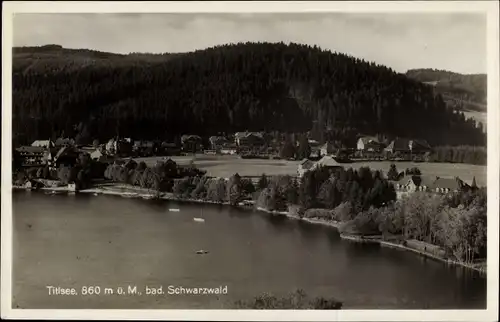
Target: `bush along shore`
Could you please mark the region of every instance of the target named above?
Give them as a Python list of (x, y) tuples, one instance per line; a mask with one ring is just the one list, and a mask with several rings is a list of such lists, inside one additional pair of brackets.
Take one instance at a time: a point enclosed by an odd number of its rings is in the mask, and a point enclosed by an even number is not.
[[(340, 168), (333, 170), (321, 167), (305, 173), (300, 179), (289, 176), (267, 176), (263, 174), (255, 185), (252, 180), (235, 175), (227, 179), (209, 177), (195, 166), (181, 167), (171, 160), (148, 167), (144, 164), (130, 160), (117, 162), (108, 166), (103, 173), (108, 182), (92, 185), (78, 183), (79, 177), (71, 178), (72, 171), (60, 171), (65, 182), (76, 181), (81, 193), (109, 194), (150, 199), (160, 199), (190, 202), (222, 204), (253, 209), (317, 224), (322, 224), (338, 229), (341, 238), (356, 242), (377, 243), (382, 246), (405, 250), (448, 263), (462, 266), (486, 273), (486, 225), (487, 221), (486, 188), (470, 188), (464, 191), (442, 194), (415, 192), (397, 200), (393, 185), (378, 171), (373, 171), (366, 167), (357, 170)], [(68, 191), (68, 187), (48, 188), (53, 193)]]

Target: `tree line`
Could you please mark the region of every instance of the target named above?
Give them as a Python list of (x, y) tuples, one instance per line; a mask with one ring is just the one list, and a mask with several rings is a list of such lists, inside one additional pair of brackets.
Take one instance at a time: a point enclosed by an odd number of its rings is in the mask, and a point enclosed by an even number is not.
[(433, 148), (433, 153), (431, 154), (430, 161), (435, 162), (460, 163), (472, 164), (477, 165), (487, 165), (487, 147), (461, 146), (439, 146)]
[(347, 201), (351, 203), (356, 210), (360, 211), (371, 206), (381, 206), (396, 198), (394, 187), (382, 175), (380, 171), (372, 171), (367, 167), (363, 167), (358, 170), (340, 168), (334, 171), (321, 167), (313, 171), (307, 171), (298, 183), (295, 178), (288, 176), (278, 176), (271, 178), (267, 186), (261, 190), (257, 203), (261, 207), (271, 210), (282, 211), (288, 210), (288, 205), (298, 205), (304, 210), (312, 208), (334, 208)]
[(174, 161), (169, 159), (164, 162), (159, 160), (155, 165), (149, 167), (142, 161), (138, 163), (134, 160), (130, 160), (123, 162), (116, 162), (108, 166), (104, 173), (104, 178), (116, 182), (138, 186), (142, 188), (149, 189), (157, 192), (168, 191), (172, 191), (176, 179), (185, 177), (190, 178), (194, 177), (198, 178), (204, 175), (206, 172), (195, 167), (192, 163), (187, 166), (180, 166)]
[(64, 50), (47, 47), (39, 54), (36, 48), (15, 51), (13, 65), (13, 129), (16, 142), (25, 143), (41, 138), (65, 136), (78, 137), (79, 143), (90, 143), (95, 138), (102, 140), (118, 135), (143, 139), (167, 139), (186, 132), (204, 136), (248, 130), (291, 132), (305, 132), (311, 130), (314, 138), (323, 141), (327, 139), (355, 144), (356, 135), (360, 133), (371, 135), (380, 133), (392, 136), (423, 138), (433, 145), (485, 145), (486, 137), (473, 120), (446, 107), (440, 95), (435, 95), (429, 87), (383, 66), (313, 46), (278, 43), (247, 43), (218, 46), (180, 55), (115, 55), (85, 51), (68, 53)]
[(362, 234), (379, 234), (392, 236), (399, 235), (404, 240), (415, 240), (442, 247), (445, 257), (461, 262), (474, 263), (475, 259), (486, 259), (486, 226), (487, 220), (486, 197), (486, 189), (482, 188), (474, 191), (464, 192), (457, 192), (449, 199), (442, 195), (432, 194), (421, 192), (416, 192), (384, 207), (379, 208), (371, 207), (367, 210), (357, 213), (342, 229), (347, 232)]

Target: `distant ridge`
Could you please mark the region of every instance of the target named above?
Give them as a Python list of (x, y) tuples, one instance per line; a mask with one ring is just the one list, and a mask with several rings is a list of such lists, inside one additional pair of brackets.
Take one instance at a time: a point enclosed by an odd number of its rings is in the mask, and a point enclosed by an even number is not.
[(434, 86), (436, 91), (441, 94), (449, 106), (464, 111), (474, 111), (485, 112), (487, 101), (487, 74), (461, 74), (445, 70), (427, 69), (413, 69), (407, 71), (406, 75), (411, 78), (424, 83)]

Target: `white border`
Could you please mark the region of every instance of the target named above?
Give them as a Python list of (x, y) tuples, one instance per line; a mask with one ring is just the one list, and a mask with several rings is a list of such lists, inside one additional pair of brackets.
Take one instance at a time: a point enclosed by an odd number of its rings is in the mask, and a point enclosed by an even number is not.
[[(146, 2), (16, 2), (3, 2), (2, 38), (2, 136), (1, 235), (2, 239), (1, 278), (1, 318), (36, 319), (116, 319), (171, 320), (224, 320), (333, 321), (337, 320), (348, 321), (370, 320), (377, 321), (495, 321), (498, 317), (498, 232), (500, 167), (499, 162), (499, 143), (500, 133), (497, 126), (500, 119), (499, 108), (499, 6), (497, 1), (418, 1), (406, 2), (402, 1), (326, 2), (262, 2)], [(194, 12), (203, 13), (244, 12), (336, 12), (371, 12), (375, 13), (408, 12), (432, 13), (437, 12), (466, 12), (487, 13), (487, 29), (488, 49), (487, 53), (488, 77), (488, 182), (488, 267), (487, 310), (351, 310), (329, 311), (271, 310), (262, 311), (256, 310), (23, 310), (11, 308), (11, 260), (12, 256), (11, 169), (11, 121), (12, 13), (92, 12), (97, 13), (128, 12), (140, 13), (157, 12)]]

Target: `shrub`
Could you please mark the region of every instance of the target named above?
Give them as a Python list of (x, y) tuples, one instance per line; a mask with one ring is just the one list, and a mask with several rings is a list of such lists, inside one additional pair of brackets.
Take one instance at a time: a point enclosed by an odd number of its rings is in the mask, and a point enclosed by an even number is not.
[(252, 195), (256, 190), (254, 185), (251, 179), (246, 178), (242, 178), (244, 179), (241, 179), (241, 183), (242, 193), (246, 195)]
[(355, 215), (351, 202), (344, 202), (338, 206), (334, 209), (333, 214), (335, 220), (344, 222), (349, 221), (353, 219)]
[(268, 187), (269, 183), (269, 182), (265, 174), (262, 174), (258, 182), (258, 190), (262, 190)]
[(207, 194), (207, 198), (212, 201), (221, 203), (225, 201), (226, 201), (226, 181), (222, 178), (218, 178), (220, 179), (210, 179), (208, 183)]
[(325, 209), (309, 209), (304, 212), (303, 217), (306, 218), (316, 218), (326, 220), (335, 220), (335, 214), (333, 210)]
[(335, 299), (328, 299), (321, 297), (310, 299), (303, 290), (297, 290), (285, 296), (280, 298), (269, 293), (265, 293), (248, 301), (238, 301), (233, 305), (238, 309), (323, 309), (338, 310), (342, 308), (342, 302)]
[(190, 183), (190, 179), (188, 178), (182, 178), (180, 179), (175, 179), (174, 182), (173, 189), (173, 193), (178, 197), (183, 197), (188, 190)]

